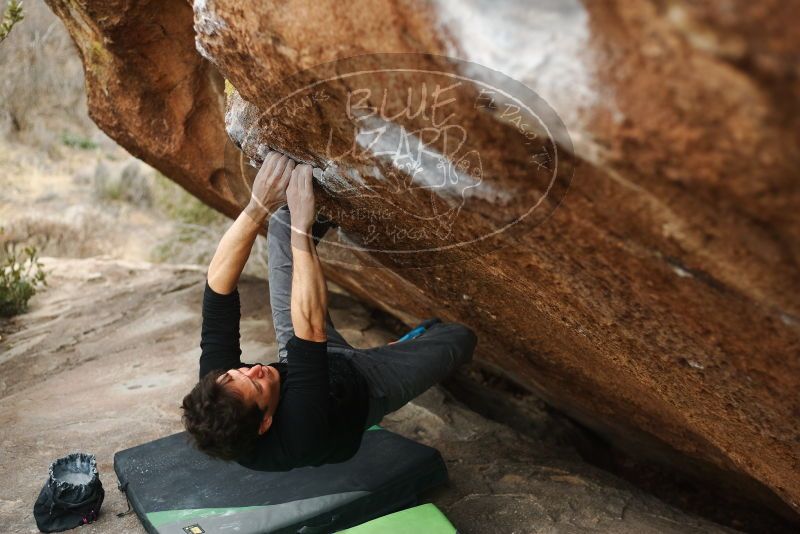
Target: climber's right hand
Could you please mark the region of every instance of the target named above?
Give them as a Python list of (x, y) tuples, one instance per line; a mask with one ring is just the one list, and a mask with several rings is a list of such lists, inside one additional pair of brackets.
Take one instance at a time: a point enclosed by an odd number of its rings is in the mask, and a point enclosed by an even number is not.
[(286, 189), (296, 163), (287, 156), (271, 150), (266, 156), (262, 165), (257, 174), (253, 184), (250, 201), (246, 209), (248, 215), (259, 224), (263, 224), (269, 216), (286, 202)]
[(291, 223), (293, 230), (306, 234), (310, 231), (316, 215), (315, 208), (315, 200), (313, 186), (313, 182), (312, 167), (307, 164), (300, 164), (293, 171), (287, 191), (287, 197), (288, 205), (291, 216)]

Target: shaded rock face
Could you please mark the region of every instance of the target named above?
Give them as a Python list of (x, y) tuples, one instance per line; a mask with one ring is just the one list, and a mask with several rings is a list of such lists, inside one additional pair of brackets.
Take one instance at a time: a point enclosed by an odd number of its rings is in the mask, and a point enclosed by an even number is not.
[[(319, 167), (320, 204), (341, 223), (338, 242), (328, 244), (328, 276), (357, 295), (410, 322), (431, 315), (464, 322), (479, 332), (478, 355), (572, 416), (623, 446), (725, 481), (789, 514), (800, 510), (800, 271), (800, 192), (795, 175), (800, 161), (798, 49), (796, 2), (734, 2), (725, 10), (711, 2), (543, 2), (536, 5), (471, 1), (270, 2), (196, 1), (193, 12), (183, 1), (102, 3), (49, 1), (83, 51), (93, 119), (124, 146), (227, 215), (235, 215), (245, 201), (253, 163), (258, 164), (268, 146)], [(572, 140), (540, 134), (528, 146), (501, 101), (480, 106), (480, 81), (508, 88), (505, 78), (441, 55), (458, 57), (507, 74), (535, 90), (561, 117)], [(383, 129), (396, 142), (398, 128), (421, 140), (466, 177), (480, 177), (480, 186), (465, 196), (446, 189), (410, 189), (417, 175), (361, 133)], [(442, 85), (436, 71), (468, 78), (442, 110), (455, 113), (470, 136), (459, 153), (449, 151), (444, 136), (428, 136), (432, 117), (369, 113), (383, 102), (395, 112), (409, 103), (404, 88)], [(353, 62), (328, 63), (341, 58), (376, 52), (435, 55), (361, 58), (359, 84), (331, 81), (317, 100), (306, 88), (327, 76), (353, 72)], [(222, 75), (239, 91), (230, 96), (226, 125), (241, 157), (224, 140)], [(343, 113), (354, 89), (372, 89), (359, 114)], [(493, 235), (532, 205), (540, 206), (522, 223)], [(417, 226), (429, 230), (412, 243), (396, 236)], [(429, 215), (454, 213), (458, 222), (444, 228)], [(397, 63), (414, 73), (398, 79), (383, 72)], [(274, 105), (298, 89), (307, 92), (292, 106)], [(552, 156), (531, 164), (531, 152)], [(558, 131), (558, 118), (544, 121)], [(474, 236), (493, 236), (474, 244)]]

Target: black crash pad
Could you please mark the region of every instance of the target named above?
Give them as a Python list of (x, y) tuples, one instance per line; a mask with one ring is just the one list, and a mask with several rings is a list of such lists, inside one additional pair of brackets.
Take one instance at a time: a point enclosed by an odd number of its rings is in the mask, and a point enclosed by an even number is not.
[(199, 534), (203, 532), (235, 532), (239, 534), (270, 532), (300, 532), (304, 534), (333, 531), (350, 527), (415, 504), (419, 493), (447, 480), (446, 468), (438, 451), (381, 428), (374, 427), (365, 433), (360, 450), (354, 457), (343, 463), (300, 468), (284, 472), (265, 472), (249, 470), (234, 462), (225, 462), (213, 459), (193, 448), (185, 432), (166, 437), (116, 453), (113, 461), (120, 488), (125, 494), (149, 534)]

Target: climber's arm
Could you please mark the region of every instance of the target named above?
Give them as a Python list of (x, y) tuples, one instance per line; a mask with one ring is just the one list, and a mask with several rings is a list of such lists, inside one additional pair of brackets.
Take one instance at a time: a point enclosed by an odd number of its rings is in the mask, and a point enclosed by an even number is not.
[(272, 151), (266, 158), (253, 184), (253, 192), (250, 203), (226, 232), (220, 242), (209, 266), (208, 273), (208, 285), (216, 293), (226, 295), (231, 293), (237, 287), (239, 279), (249, 256), (256, 238), (268, 220), (271, 212), (284, 202), (286, 186), (295, 164), (287, 157)]
[(291, 314), (293, 327), (296, 337), (307, 341), (322, 342), (326, 340), (327, 288), (321, 265), (311, 233), (311, 228), (315, 218), (315, 207), (311, 167), (307, 165), (300, 165), (293, 174), (287, 192), (287, 197), (291, 219), (291, 241), (293, 260), (291, 303)]
[(215, 293), (225, 295), (232, 293), (238, 284), (239, 278), (248, 259), (254, 242), (261, 226), (243, 211), (226, 232), (220, 242), (209, 266), (208, 273), (208, 285)]

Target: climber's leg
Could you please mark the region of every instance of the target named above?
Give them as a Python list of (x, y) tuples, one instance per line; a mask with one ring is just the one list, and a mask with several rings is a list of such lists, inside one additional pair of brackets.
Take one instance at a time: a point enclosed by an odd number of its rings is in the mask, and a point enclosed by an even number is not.
[(477, 339), (474, 333), (466, 326), (455, 323), (436, 323), (415, 339), (371, 349), (355, 351), (353, 362), (367, 379), (371, 396), (367, 427), (379, 422), (383, 416), (398, 409), (446, 377), (457, 367), (471, 360)]
[[(294, 334), (290, 312), (292, 277), (292, 262), (290, 213), (287, 206), (283, 206), (270, 217), (268, 228), (268, 255), (270, 302), (278, 349), (279, 361), (286, 361), (286, 344)], [(338, 346), (348, 348), (351, 347), (336, 330), (328, 313), (326, 321), (327, 325), (326, 331), (329, 347)], [(312, 228), (312, 234), (316, 242), (320, 241), (332, 224), (316, 222)]]

